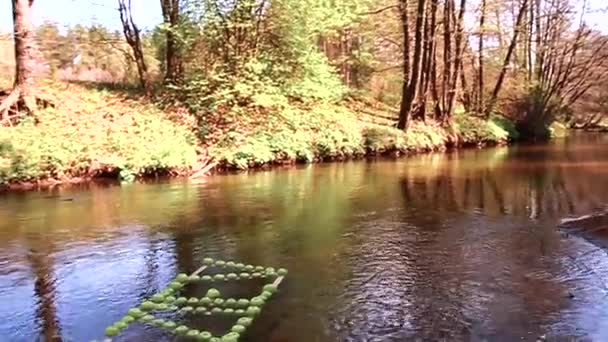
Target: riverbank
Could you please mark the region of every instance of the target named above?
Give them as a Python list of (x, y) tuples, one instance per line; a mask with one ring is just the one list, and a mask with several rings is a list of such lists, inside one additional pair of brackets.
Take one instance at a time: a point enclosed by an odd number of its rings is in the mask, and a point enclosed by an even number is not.
[(37, 114), (37, 124), (29, 117), (14, 127), (0, 127), (0, 178), (3, 189), (26, 189), (89, 181), (96, 178), (117, 178), (127, 182), (152, 176), (185, 176), (210, 170), (212, 166), (216, 172), (257, 168), (275, 165), (336, 161), (375, 155), (408, 155), (443, 150), (453, 147), (502, 145), (518, 138), (511, 122), (498, 116), (487, 121), (460, 113), (455, 115), (453, 128), (447, 129), (435, 121), (413, 122), (407, 134), (390, 126), (395, 120), (395, 109), (380, 103), (351, 98), (338, 103), (325, 102), (296, 104), (284, 102), (250, 112), (240, 112), (238, 119), (229, 114), (218, 112), (199, 119), (180, 109), (161, 109), (154, 103), (135, 93), (83, 85), (61, 83), (47, 83), (44, 90), (53, 100), (56, 106)]

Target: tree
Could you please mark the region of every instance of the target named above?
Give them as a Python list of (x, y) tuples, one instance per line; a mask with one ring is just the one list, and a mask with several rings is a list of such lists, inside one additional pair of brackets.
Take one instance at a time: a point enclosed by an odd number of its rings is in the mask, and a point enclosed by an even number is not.
[(165, 80), (174, 83), (181, 79), (183, 75), (183, 63), (179, 51), (179, 43), (177, 39), (176, 30), (178, 29), (180, 17), (179, 13), (180, 9), (180, 0), (161, 0), (161, 6), (164, 24), (164, 29), (166, 34), (165, 53)]
[(481, 5), (481, 10), (479, 24), (479, 31), (478, 54), (478, 74), (477, 91), (479, 95), (478, 100), (477, 109), (478, 113), (485, 113), (484, 90), (484, 59), (483, 55), (484, 51), (484, 31), (485, 27), (486, 5), (486, 0), (482, 0)]
[[(422, 62), (423, 32), (424, 16), (426, 0), (418, 0), (417, 5), (415, 31), (414, 55), (412, 61), (411, 74), (409, 68), (409, 49), (404, 49), (404, 75), (402, 97), (399, 115), (399, 121), (397, 127), (400, 129), (407, 130), (409, 122), (409, 117), (413, 102), (416, 96), (416, 92), (418, 88), (418, 82), (420, 75), (420, 69)], [(404, 33), (404, 46), (409, 46), (408, 21), (407, 17), (408, 5), (407, 0), (400, 0)], [(409, 79), (405, 77), (409, 75)]]
[(32, 20), (32, 10), (33, 0), (12, 0), (13, 18), (14, 49), (16, 65), (15, 78), (12, 91), (0, 105), (0, 123), (10, 123), (9, 111), (15, 107), (17, 111), (23, 111), (33, 112), (36, 108), (36, 99), (34, 94), (35, 82), (34, 77), (36, 45)]
[(452, 28), (453, 12), (453, 8), (454, 0), (444, 0), (443, 23), (443, 41), (444, 45), (443, 54), (443, 68), (441, 104), (442, 104), (442, 116), (444, 115), (444, 111), (448, 106), (447, 102), (449, 96), (448, 92), (450, 81), (450, 76), (452, 72), (452, 50), (453, 32)]
[[(462, 58), (464, 51), (463, 45), (464, 33), (464, 15), (466, 8), (466, 0), (461, 0), (457, 19), (455, 23), (455, 28), (456, 33), (455, 42), (455, 54), (454, 59), (451, 63), (453, 64), (452, 69), (452, 74), (448, 76), (449, 81), (450, 79), (447, 103), (447, 108), (444, 108), (444, 122), (451, 126), (451, 122), (457, 96), (458, 84), (460, 73), (460, 69), (462, 66)], [(449, 0), (451, 3), (450, 7), (452, 11), (451, 16), (454, 16), (455, 10), (453, 0)]]
[[(484, 111), (487, 117), (492, 113), (500, 92), (510, 64), (511, 62), (511, 57), (512, 57), (518, 42), (518, 37), (521, 30), (522, 22), (523, 17), (527, 10), (528, 0), (523, 0), (520, 5), (516, 20), (512, 38), (510, 43), (501, 69), (495, 85), (492, 94)], [(479, 96), (483, 96), (483, 94), (479, 94)]]
[(440, 110), (437, 103), (436, 80), (436, 25), (438, 4), (438, 0), (432, 0), (425, 18), (424, 31), (424, 43), (423, 60), (421, 74), (421, 78), (418, 103), (418, 109), (412, 114), (412, 119), (422, 121), (426, 121), (426, 105), (428, 96), (429, 87), (432, 87), (432, 99), (435, 104), (434, 108), (436, 113), (436, 117), (440, 116)]
[(145, 61), (141, 38), (140, 34), (140, 30), (133, 20), (131, 8), (131, 0), (118, 0), (120, 17), (123, 28), (123, 32), (126, 40), (132, 50), (134, 59), (136, 64), (140, 83), (147, 93), (151, 93), (151, 84), (149, 78), (147, 65)]
[(46, 21), (43, 24), (38, 26), (35, 31), (35, 37), (37, 45), (40, 49), (43, 57), (50, 70), (52, 76), (53, 76), (62, 63), (62, 54), (69, 49), (60, 33), (59, 29), (55, 23)]
[(534, 67), (530, 67), (528, 82), (529, 93), (522, 98), (520, 111), (524, 114), (518, 118), (518, 125), (523, 134), (533, 138), (546, 138), (548, 134), (547, 126), (558, 117), (567, 120), (573, 108), (582, 108), (574, 104), (594, 87), (598, 86), (606, 74), (608, 38), (588, 27), (584, 21), (587, 4), (584, 0), (577, 25), (572, 5), (566, 0), (552, 0), (548, 2), (537, 0), (532, 3), (533, 8), (530, 12), (534, 19), (529, 21), (527, 31), (535, 35)]

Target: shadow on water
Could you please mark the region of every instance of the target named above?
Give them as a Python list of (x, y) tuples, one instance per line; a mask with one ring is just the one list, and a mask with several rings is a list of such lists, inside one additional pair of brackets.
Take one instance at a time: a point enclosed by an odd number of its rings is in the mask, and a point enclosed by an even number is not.
[(26, 239), (26, 242), (29, 247), (27, 254), (27, 258), (31, 268), (34, 278), (34, 295), (37, 302), (37, 306), (36, 310), (38, 323), (45, 341), (55, 341), (60, 339), (61, 335), (60, 325), (57, 315), (56, 295), (55, 286), (56, 280), (53, 271), (53, 261), (50, 257), (52, 254), (53, 245), (39, 240), (37, 236), (34, 238)]
[[(104, 327), (123, 316), (127, 309), (165, 286), (176, 273), (194, 271), (205, 256), (286, 267), (291, 271), (279, 296), (270, 303), (245, 337), (245, 341), (351, 341), (452, 340), (491, 341), (534, 340), (542, 335), (557, 339), (608, 340), (608, 256), (606, 251), (580, 237), (561, 233), (556, 228), (561, 219), (603, 210), (608, 202), (608, 137), (599, 135), (586, 135), (547, 144), (485, 150), (471, 150), (405, 159), (318, 165), (313, 167), (208, 178), (207, 182), (196, 186), (178, 182), (118, 187), (96, 186), (40, 192), (4, 194), (0, 202), (0, 315), (12, 318), (0, 321), (0, 334), (9, 341), (54, 340), (85, 341), (102, 337)], [(153, 329), (134, 324), (118, 340), (131, 341), (148, 340), (169, 341), (172, 337)], [(222, 329), (230, 323), (195, 319), (188, 322), (201, 328)], [(238, 287), (223, 287), (227, 294), (255, 290), (257, 284), (244, 284)]]

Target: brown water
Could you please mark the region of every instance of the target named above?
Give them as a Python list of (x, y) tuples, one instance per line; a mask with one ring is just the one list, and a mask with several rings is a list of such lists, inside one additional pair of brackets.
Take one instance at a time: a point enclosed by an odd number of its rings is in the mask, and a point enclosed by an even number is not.
[[(243, 340), (250, 341), (404, 341), (408, 340), (491, 341), (534, 340), (544, 334), (548, 340), (608, 340), (608, 253), (583, 239), (556, 229), (560, 219), (606, 209), (608, 202), (608, 135), (582, 135), (544, 145), (468, 151), (395, 160), (332, 164), (240, 175), (211, 177), (205, 184), (193, 185), (177, 182), (151, 185), (105, 186), (0, 195), (0, 341), (64, 340), (83, 341), (102, 338), (104, 327), (123, 316), (127, 309), (165, 285), (177, 272), (195, 270), (204, 256), (286, 267), (291, 271), (278, 296), (272, 300)], [(173, 339), (155, 329), (133, 325), (117, 340), (140, 341)], [(223, 322), (206, 322), (220, 328)]]

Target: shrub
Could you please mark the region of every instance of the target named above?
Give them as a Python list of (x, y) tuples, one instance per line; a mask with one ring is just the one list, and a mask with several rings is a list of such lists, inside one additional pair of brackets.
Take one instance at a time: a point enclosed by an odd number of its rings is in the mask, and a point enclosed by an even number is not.
[(311, 162), (316, 159), (339, 159), (354, 155), (363, 154), (364, 150), (359, 125), (355, 119), (353, 113), (344, 108), (323, 102), (316, 104), (314, 108), (310, 108), (303, 106), (285, 105), (277, 106), (271, 110), (266, 111), (263, 120), (256, 120), (255, 116), (260, 115), (253, 111), (243, 113), (242, 121), (250, 122), (250, 125), (236, 124), (231, 127), (231, 133), (228, 139), (223, 139), (221, 143), (211, 149), (211, 154), (221, 161), (227, 166), (241, 169), (271, 163)]
[(363, 130), (364, 143), (367, 150), (372, 153), (381, 153), (396, 150), (405, 150), (407, 147), (407, 138), (404, 132), (395, 128), (385, 127), (371, 127)]
[[(520, 134), (516, 127), (515, 123), (511, 120), (501, 115), (495, 114), (490, 117), (489, 125), (490, 129), (494, 132), (495, 136), (506, 138), (511, 141), (519, 140)], [(505, 131), (507, 134), (507, 136), (504, 135)]]
[(328, 100), (337, 100), (343, 97), (346, 93), (347, 89), (330, 65), (326, 56), (315, 48), (308, 51), (299, 57), (300, 68), (295, 70), (298, 77), (294, 77), (288, 80), (287, 94), (293, 96), (305, 99)]
[(555, 131), (550, 129), (553, 122), (560, 117), (564, 117), (568, 110), (556, 96), (551, 96), (547, 101), (547, 95), (544, 90), (537, 86), (532, 88), (525, 94), (519, 97), (512, 107), (511, 112), (519, 114), (515, 118), (516, 126), (522, 138), (535, 140), (539, 139), (544, 140), (551, 138)]
[(486, 120), (462, 113), (455, 115), (455, 123), (454, 127), (456, 132), (460, 137), (461, 143), (468, 144), (494, 144), (505, 143), (518, 137), (517, 131), (512, 123), (510, 123), (507, 119), (497, 116), (493, 116), (490, 120)]
[(569, 132), (568, 128), (562, 123), (555, 121), (548, 127), (549, 133), (551, 138), (562, 138), (568, 136)]

